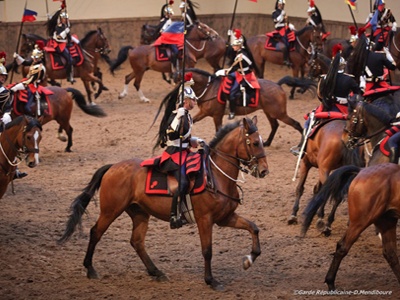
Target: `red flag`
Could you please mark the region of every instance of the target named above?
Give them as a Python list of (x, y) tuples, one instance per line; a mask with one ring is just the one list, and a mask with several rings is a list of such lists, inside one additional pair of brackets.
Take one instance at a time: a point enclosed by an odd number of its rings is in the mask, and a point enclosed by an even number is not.
[(257, 2), (257, 0), (248, 0), (251, 2)]
[(22, 22), (32, 22), (36, 20), (37, 12), (33, 11), (34, 10), (25, 9), (24, 12), (22, 19)]

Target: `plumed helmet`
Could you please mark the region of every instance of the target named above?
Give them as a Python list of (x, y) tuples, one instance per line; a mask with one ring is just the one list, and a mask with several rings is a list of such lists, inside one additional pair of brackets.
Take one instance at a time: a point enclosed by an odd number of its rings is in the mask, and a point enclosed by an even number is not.
[(185, 87), (184, 88), (184, 97), (182, 98), (186, 99), (187, 98), (197, 100), (197, 97), (194, 92), (192, 88), (188, 86), (187, 86)]
[(239, 29), (234, 29), (233, 32), (233, 39), (231, 43), (231, 46), (241, 46), (243, 43), (243, 38), (241, 32), (241, 30)]
[(59, 15), (60, 19), (68, 19), (69, 17), (66, 11), (64, 10), (66, 9), (62, 9)]
[(285, 0), (277, 0), (277, 4), (281, 4), (285, 5)]
[(35, 45), (34, 49), (33, 49), (31, 57), (37, 59), (41, 59), (43, 58), (43, 54), (44, 42), (40, 40), (38, 40)]
[(184, 79), (184, 86), (187, 87), (191, 87), (194, 83), (193, 76), (192, 72), (189, 72), (185, 74)]
[(345, 67), (347, 62), (346, 61), (343, 57), (340, 57), (339, 66), (339, 70), (344, 70)]
[(334, 45), (332, 49), (332, 56), (335, 57), (338, 52), (342, 52), (343, 48), (342, 44), (341, 43), (337, 43), (339, 44)]
[(167, 6), (164, 8), (164, 12), (165, 14), (174, 15), (174, 12), (172, 8), (173, 7)]
[(6, 59), (6, 54), (3, 50), (3, 52), (0, 52), (0, 63), (4, 64)]
[(307, 11), (308, 12), (312, 12), (316, 11), (314, 0), (310, 0), (309, 3), (309, 7)]
[(6, 69), (4, 65), (0, 62), (0, 75), (4, 75), (8, 76), (7, 70)]
[(179, 6), (180, 9), (184, 8), (186, 3), (184, 2), (186, 1), (181, 1), (181, 2)]

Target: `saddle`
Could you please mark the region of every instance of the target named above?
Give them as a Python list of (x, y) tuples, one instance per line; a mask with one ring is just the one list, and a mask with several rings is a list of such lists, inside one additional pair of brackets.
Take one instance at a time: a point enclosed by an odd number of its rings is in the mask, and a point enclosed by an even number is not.
[[(164, 45), (155, 46), (155, 54), (156, 60), (161, 62), (166, 61), (170, 61), (171, 59), (171, 51), (169, 45), (166, 45), (162, 44)], [(183, 57), (183, 52), (182, 50), (178, 48), (179, 50), (178, 54), (177, 59), (182, 59)]]
[(289, 44), (289, 51), (294, 51), (295, 49), (294, 43), (296, 38), (295, 36), (295, 32), (291, 30), (288, 28), (282, 28), (279, 30), (275, 30), (271, 32), (266, 33), (266, 41), (264, 47), (265, 49), (275, 51), (281, 51), (278, 46), (282, 39), (286, 38)]
[[(58, 53), (57, 48), (59, 47), (58, 43), (54, 40), (53, 39), (49, 39), (45, 47), (44, 48), (45, 51), (49, 54), (51, 63), (53, 70), (55, 70), (64, 69), (66, 65), (65, 59)], [(84, 56), (80, 45), (73, 42), (72, 41), (68, 48), (70, 54), (72, 59), (72, 62), (73, 66), (79, 66), (83, 64), (84, 60)]]
[[(318, 130), (324, 125), (333, 120), (338, 120), (336, 119), (345, 120), (347, 119), (348, 112), (348, 108), (347, 105), (335, 104), (336, 108), (338, 108), (340, 112), (334, 111), (323, 111), (323, 106), (322, 104), (314, 110), (314, 117), (316, 120), (314, 123), (312, 128), (307, 138), (314, 138), (315, 135)], [(303, 117), (307, 120), (309, 116), (309, 114), (307, 114)]]
[[(256, 77), (253, 72), (249, 73), (244, 76), (236, 72), (236, 79), (239, 83), (245, 90), (245, 100), (243, 94), (240, 90), (235, 96), (236, 105), (244, 107), (258, 107), (260, 86)], [(217, 101), (222, 104), (226, 104), (226, 101), (229, 100), (231, 88), (233, 84), (233, 80), (228, 76), (224, 76), (226, 77), (222, 77), (222, 80), (218, 90)]]
[[(48, 96), (53, 94), (53, 92), (40, 85), (36, 88), (31, 83), (27, 89), (18, 91), (14, 93), (13, 110), (17, 116), (25, 114), (34, 117), (38, 117), (44, 115), (52, 115), (52, 111), (49, 98)], [(40, 97), (40, 108), (38, 111), (36, 96), (36, 91)]]
[(388, 142), (391, 136), (393, 136), (395, 133), (400, 132), (400, 125), (395, 125), (385, 131), (386, 136), (382, 141), (379, 146), (380, 151), (386, 156), (389, 156), (390, 154), (390, 150), (388, 144)]

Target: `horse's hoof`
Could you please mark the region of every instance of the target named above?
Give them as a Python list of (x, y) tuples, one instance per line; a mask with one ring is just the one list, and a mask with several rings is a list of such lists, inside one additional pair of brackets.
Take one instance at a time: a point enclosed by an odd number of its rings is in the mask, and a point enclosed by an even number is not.
[(168, 282), (169, 280), (169, 278), (164, 274), (161, 275), (156, 277), (156, 281), (159, 282)]
[(297, 216), (291, 215), (288, 220), (288, 225), (297, 225), (298, 223)]
[(253, 263), (252, 259), (250, 255), (246, 255), (243, 259), (243, 269), (246, 270), (250, 267), (251, 267), (252, 263)]
[(332, 231), (330, 227), (326, 227), (322, 232), (323, 233), (325, 237), (329, 237), (331, 235), (331, 231)]
[(99, 97), (100, 93), (95, 93), (94, 96), (95, 100), (96, 99)]
[(127, 95), (123, 93), (122, 93), (118, 95), (118, 99), (121, 99), (125, 97)]
[(150, 100), (147, 98), (143, 98), (145, 99), (141, 99), (141, 102), (146, 103), (150, 103)]
[(213, 280), (213, 281), (210, 285), (211, 288), (216, 291), (224, 291), (225, 289), (223, 285), (217, 281), (215, 280)]
[(64, 136), (59, 136), (57, 137), (60, 141), (65, 142), (67, 141), (67, 138)]
[(105, 86), (104, 85), (102, 89), (105, 91), (109, 91), (109, 89)]
[(316, 228), (321, 231), (324, 229), (325, 225), (325, 223), (323, 219), (319, 218), (316, 223)]
[(88, 268), (87, 273), (87, 278), (92, 279), (99, 279), (99, 277), (97, 273), (94, 268)]

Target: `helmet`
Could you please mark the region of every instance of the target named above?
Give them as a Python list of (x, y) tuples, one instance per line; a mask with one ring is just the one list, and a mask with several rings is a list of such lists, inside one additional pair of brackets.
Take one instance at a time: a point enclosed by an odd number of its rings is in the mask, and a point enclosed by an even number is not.
[(174, 11), (173, 11), (172, 7), (168, 6), (165, 6), (164, 10), (164, 14), (167, 14), (174, 15)]
[(192, 99), (197, 101), (197, 97), (191, 87), (186, 86), (184, 89), (184, 97), (182, 98), (186, 99), (187, 98)]
[(1, 62), (0, 64), (0, 75), (4, 75), (8, 76), (8, 75), (7, 71), (5, 67)]
[(233, 40), (231, 42), (231, 46), (241, 46), (243, 43), (243, 37), (241, 33), (241, 30), (237, 29), (234, 29), (233, 32)]
[(277, 4), (280, 4), (285, 5), (285, 0), (277, 0)]
[(37, 44), (36, 44), (34, 49), (33, 49), (31, 57), (34, 58), (38, 59), (42, 59), (43, 55), (43, 52), (42, 51)]
[(65, 19), (69, 18), (69, 17), (66, 11), (65, 10), (61, 11), (61, 12), (59, 16), (61, 19)]

